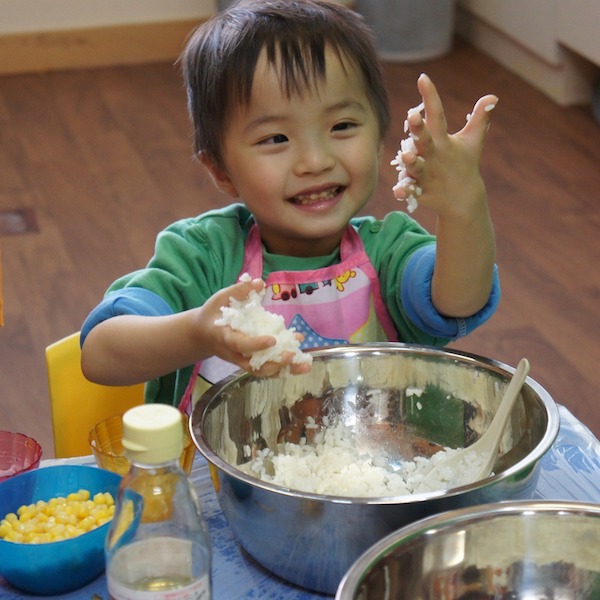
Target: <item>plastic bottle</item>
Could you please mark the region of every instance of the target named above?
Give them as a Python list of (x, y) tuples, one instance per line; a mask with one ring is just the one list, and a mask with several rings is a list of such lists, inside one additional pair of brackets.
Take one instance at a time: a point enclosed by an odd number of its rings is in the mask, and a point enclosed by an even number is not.
[(146, 404), (131, 409), (123, 415), (123, 445), (131, 466), (120, 485), (114, 517), (110, 527), (105, 546), (107, 580), (109, 597), (116, 600), (211, 600), (211, 552), (209, 535), (199, 509), (197, 498), (192, 486), (179, 461), (183, 446), (182, 414), (174, 407), (161, 404)]

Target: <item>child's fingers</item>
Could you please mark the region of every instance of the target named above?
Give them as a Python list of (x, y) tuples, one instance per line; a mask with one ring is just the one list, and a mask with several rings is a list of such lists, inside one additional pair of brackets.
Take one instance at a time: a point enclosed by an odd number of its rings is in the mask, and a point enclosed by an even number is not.
[(248, 356), (255, 352), (265, 350), (275, 345), (277, 341), (273, 335), (250, 336), (244, 333), (234, 330), (229, 327), (223, 327), (223, 341), (225, 346), (229, 351), (239, 355)]
[(264, 286), (264, 282), (258, 278), (249, 282), (239, 282), (222, 289), (215, 293), (205, 304), (205, 306), (209, 306), (213, 308), (213, 310), (219, 311), (221, 307), (225, 307), (230, 305), (231, 297), (238, 301), (243, 301), (249, 294), (253, 290), (260, 292)]
[(264, 282), (260, 279), (255, 279), (248, 282), (239, 282), (222, 289), (214, 294), (205, 302), (204, 307), (208, 314), (212, 314), (213, 318), (216, 320), (222, 317), (221, 310), (226, 307), (229, 307), (232, 299), (240, 302), (246, 299), (252, 290), (260, 292), (264, 286)]
[(467, 116), (467, 122), (460, 133), (461, 136), (472, 139), (474, 143), (478, 144), (482, 143), (483, 139), (489, 128), (491, 121), (491, 115), (498, 102), (498, 96), (489, 94), (480, 98), (476, 103), (471, 114)]
[(422, 97), (425, 110), (425, 120), (429, 131), (434, 140), (439, 139), (443, 136), (447, 135), (447, 123), (442, 102), (435, 86), (429, 76), (423, 73), (418, 79), (417, 84), (418, 89)]
[(414, 144), (414, 150), (410, 150), (402, 154), (402, 159), (405, 165), (415, 162), (417, 156), (428, 156), (433, 148), (434, 144), (431, 134), (421, 114), (419, 113), (412, 113), (407, 119), (410, 134)]
[(411, 176), (414, 176), (418, 171), (422, 171), (425, 161), (422, 155), (425, 152), (418, 152), (411, 151), (402, 154), (402, 158), (405, 165)]
[(263, 377), (276, 377), (281, 375), (284, 368), (285, 370), (291, 374), (296, 375), (309, 372), (311, 367), (308, 363), (292, 363), (293, 353), (285, 353), (280, 362), (270, 361), (263, 364), (257, 372), (250, 367), (247, 369), (255, 375)]
[[(254, 353), (265, 350), (272, 347), (276, 344), (276, 339), (272, 336), (250, 336), (226, 326), (222, 328), (222, 335), (219, 355), (222, 359), (234, 364), (240, 368), (250, 372), (255, 372), (250, 365), (250, 361)], [(262, 373), (262, 367), (259, 374), (266, 375), (268, 373)]]
[(259, 292), (264, 288), (264, 281), (260, 279), (254, 279), (250, 281), (240, 281), (225, 289), (229, 291), (228, 297), (232, 297), (240, 301), (245, 299), (252, 290)]

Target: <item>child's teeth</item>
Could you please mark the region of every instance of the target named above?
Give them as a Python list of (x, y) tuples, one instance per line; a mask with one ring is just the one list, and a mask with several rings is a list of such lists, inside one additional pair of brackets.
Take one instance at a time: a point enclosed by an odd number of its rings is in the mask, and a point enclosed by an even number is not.
[(297, 196), (297, 200), (302, 203), (311, 202), (322, 199), (325, 199), (331, 196), (336, 191), (328, 190), (322, 192), (316, 193), (312, 193), (307, 195), (303, 195)]

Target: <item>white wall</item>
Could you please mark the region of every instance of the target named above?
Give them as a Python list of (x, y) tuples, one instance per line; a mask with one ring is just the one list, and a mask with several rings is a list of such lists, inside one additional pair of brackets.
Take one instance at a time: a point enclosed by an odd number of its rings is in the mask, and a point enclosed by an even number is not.
[(514, 39), (541, 58), (553, 65), (559, 65), (563, 59), (561, 44), (566, 46), (590, 61), (600, 65), (600, 2), (596, 0), (505, 0), (459, 0), (460, 6)]
[(596, 64), (600, 66), (600, 2), (596, 0), (577, 0), (576, 3), (563, 1), (559, 3), (558, 20), (560, 27), (558, 34), (558, 39), (572, 50)]
[(165, 21), (184, 21), (197, 19), (209, 16), (216, 12), (215, 0), (0, 0), (0, 35), (10, 34), (92, 28), (107, 26), (158, 22)]
[(558, 3), (566, 0), (459, 0), (459, 5), (478, 17), (509, 35), (539, 56), (552, 64), (558, 64), (560, 57), (557, 41), (557, 21)]
[(590, 102), (600, 66), (600, 36), (597, 31), (600, 20), (600, 0), (500, 0), (458, 0), (457, 31), (477, 47), (563, 105), (585, 103)]

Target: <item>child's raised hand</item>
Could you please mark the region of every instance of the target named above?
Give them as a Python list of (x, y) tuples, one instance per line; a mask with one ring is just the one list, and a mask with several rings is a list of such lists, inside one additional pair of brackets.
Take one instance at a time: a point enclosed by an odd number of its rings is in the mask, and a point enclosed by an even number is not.
[[(414, 186), (419, 190), (418, 199), (419, 203), (432, 209), (442, 218), (463, 217), (486, 201), (485, 188), (479, 171), (479, 167), (485, 136), (490, 124), (490, 113), (498, 101), (495, 95), (486, 95), (478, 100), (464, 127), (456, 134), (449, 134), (442, 102), (434, 85), (428, 76), (423, 74), (418, 78), (418, 88), (423, 100), (425, 117), (415, 110), (407, 117), (408, 131), (413, 140), (415, 149), (401, 154), (407, 176), (415, 181)], [(406, 199), (411, 192), (405, 185), (396, 185), (393, 190), (398, 199)]]

